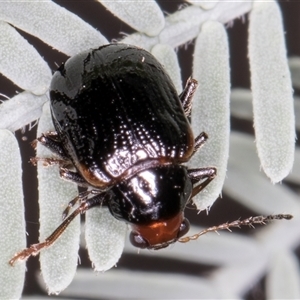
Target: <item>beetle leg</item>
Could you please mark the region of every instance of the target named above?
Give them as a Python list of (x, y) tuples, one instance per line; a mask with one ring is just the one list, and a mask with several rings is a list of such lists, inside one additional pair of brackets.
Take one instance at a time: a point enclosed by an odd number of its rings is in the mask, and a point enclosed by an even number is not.
[(188, 169), (188, 174), (193, 184), (195, 184), (204, 179), (205, 179), (203, 182), (193, 187), (192, 194), (191, 198), (192, 197), (193, 197), (199, 193), (202, 190), (216, 177), (217, 173), (217, 169), (214, 167), (206, 167), (208, 168)]
[(73, 208), (75, 204), (81, 200), (80, 195), (79, 195), (76, 197), (68, 203), (67, 207), (65, 208), (62, 214), (62, 220), (64, 221), (68, 216), (71, 209), (72, 208)]
[(39, 142), (53, 152), (59, 156), (59, 158), (55, 158), (53, 157), (49, 158), (45, 158), (35, 157), (30, 159), (31, 163), (34, 165), (36, 165), (38, 161), (42, 161), (44, 166), (49, 166), (57, 164), (63, 166), (73, 165), (72, 164), (68, 157), (65, 153), (62, 146), (61, 142), (59, 141), (57, 132), (50, 131), (48, 132), (43, 134), (38, 138), (34, 141), (33, 140), (32, 145), (35, 149), (38, 141)]
[(80, 214), (83, 214), (92, 207), (100, 205), (104, 202), (109, 200), (111, 196), (107, 193), (102, 193), (85, 201), (81, 203), (79, 207), (70, 215), (55, 229), (51, 235), (46, 238), (44, 242), (33, 244), (28, 248), (24, 249), (15, 255), (9, 262), (10, 265), (14, 265), (16, 261), (20, 261), (27, 260), (30, 256), (34, 256), (38, 255), (41, 250), (47, 248), (53, 244), (62, 234), (75, 217)]
[(195, 79), (189, 78), (184, 89), (180, 95), (179, 95), (186, 117), (189, 118), (191, 117), (192, 101), (193, 97), (198, 85), (198, 83)]
[[(57, 132), (53, 131), (46, 131), (48, 132), (41, 134), (49, 137), (50, 137), (55, 140), (59, 139), (58, 138), (58, 136)], [(31, 146), (35, 149), (36, 149), (37, 143), (39, 138), (35, 139), (35, 140), (31, 142)]]
[(85, 202), (88, 198), (88, 195), (92, 192), (90, 191), (86, 191), (79, 193), (79, 195), (69, 202), (67, 206), (63, 212), (62, 216), (62, 220), (65, 220), (66, 218), (69, 214), (70, 209), (77, 203), (79, 202), (81, 203)]
[(79, 195), (69, 202), (67, 206), (63, 212), (62, 216), (62, 220), (64, 220), (69, 214), (70, 209), (77, 203), (79, 202), (80, 204), (87, 201), (89, 195), (92, 194), (96, 194), (103, 193), (103, 190), (102, 192), (98, 190), (89, 190), (79, 193)]
[(35, 166), (36, 166), (38, 162), (42, 162), (44, 167), (55, 165), (63, 165), (65, 166), (71, 163), (62, 159), (58, 159), (53, 157), (49, 158), (33, 157), (34, 158), (30, 158), (30, 162)]
[[(56, 132), (48, 132), (43, 134), (36, 140), (53, 152), (58, 155), (59, 155), (59, 157), (65, 160), (69, 160), (68, 156), (65, 153), (63, 149), (61, 141), (59, 140)], [(33, 144), (35, 147), (36, 142), (34, 142)]]
[(79, 186), (82, 187), (86, 187), (86, 188), (90, 186), (82, 176), (77, 172), (72, 171), (67, 168), (63, 167), (61, 167), (59, 171), (60, 173), (60, 177), (65, 180), (75, 183)]
[(201, 132), (195, 139), (195, 143), (194, 148), (192, 155), (193, 156), (201, 147), (206, 142), (208, 138), (208, 136), (205, 132)]

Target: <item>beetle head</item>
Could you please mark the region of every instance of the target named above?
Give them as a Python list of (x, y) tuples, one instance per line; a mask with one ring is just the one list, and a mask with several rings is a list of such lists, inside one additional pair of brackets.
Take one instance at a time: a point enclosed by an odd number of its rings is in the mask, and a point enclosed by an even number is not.
[(140, 172), (116, 185), (112, 190), (114, 195), (108, 205), (112, 214), (117, 218), (131, 224), (132, 228), (131, 239), (132, 244), (137, 247), (155, 249), (163, 248), (174, 242), (188, 231), (189, 227), (188, 221), (184, 218), (183, 211), (187, 203), (191, 196), (193, 186), (191, 180), (188, 175), (186, 167), (181, 165), (164, 165), (147, 169)]
[(153, 222), (152, 224), (144, 225), (132, 225), (132, 230), (130, 234), (130, 240), (133, 246), (140, 248), (145, 248), (152, 249), (156, 250), (164, 248), (177, 241), (177, 240), (188, 232), (190, 227), (189, 222), (186, 218), (184, 218), (182, 213), (170, 219), (162, 221)]

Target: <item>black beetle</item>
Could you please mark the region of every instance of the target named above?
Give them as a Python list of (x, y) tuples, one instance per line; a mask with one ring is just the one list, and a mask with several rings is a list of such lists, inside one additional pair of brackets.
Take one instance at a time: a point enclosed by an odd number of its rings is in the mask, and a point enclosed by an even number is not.
[[(178, 96), (171, 80), (159, 62), (148, 52), (135, 46), (120, 44), (109, 44), (96, 49), (86, 51), (72, 57), (55, 72), (50, 89), (50, 102), (53, 121), (56, 131), (43, 134), (38, 140), (61, 158), (34, 158), (34, 162), (41, 160), (48, 164), (60, 163), (60, 174), (64, 179), (69, 180), (89, 189), (71, 201), (63, 214), (64, 222), (43, 242), (34, 244), (18, 253), (8, 262), (12, 265), (18, 260), (24, 260), (54, 243), (73, 219), (80, 214), (95, 206), (106, 205), (114, 217), (131, 225), (132, 229), (130, 239), (133, 245), (140, 248), (161, 249), (177, 241), (184, 243), (196, 239), (208, 232), (255, 224), (263, 224), (275, 219), (292, 219), (291, 215), (276, 215), (252, 217), (211, 227), (189, 237), (181, 237), (189, 231), (189, 221), (183, 217), (185, 206), (197, 194), (216, 176), (216, 167), (189, 169), (184, 165), (204, 143), (208, 136), (202, 132), (194, 139), (190, 125), (192, 98), (198, 84), (194, 79), (189, 79), (183, 92)], [(80, 205), (67, 218), (70, 208), (79, 201)]]
[[(130, 239), (133, 245), (140, 248), (161, 249), (176, 241), (189, 231), (189, 223), (183, 212), (187, 203), (207, 185), (216, 176), (216, 169), (212, 167), (205, 168), (189, 169), (184, 165), (208, 138), (204, 132), (194, 138), (189, 122), (192, 99), (198, 83), (190, 78), (183, 92), (178, 96), (172, 81), (160, 63), (148, 52), (135, 46), (122, 44), (108, 44), (96, 49), (86, 51), (72, 57), (54, 73), (50, 88), (50, 103), (53, 122), (56, 132), (45, 133), (37, 140), (60, 156), (60, 159), (45, 159), (49, 164), (59, 162), (62, 177), (90, 189), (71, 201), (64, 214), (65, 219), (71, 206), (80, 200), (80, 205), (44, 243), (33, 245), (27, 249), (26, 257), (37, 253), (54, 242), (74, 217), (97, 205), (107, 205), (112, 215), (116, 218), (130, 224), (132, 229)], [(17, 259), (22, 259), (20, 254)]]

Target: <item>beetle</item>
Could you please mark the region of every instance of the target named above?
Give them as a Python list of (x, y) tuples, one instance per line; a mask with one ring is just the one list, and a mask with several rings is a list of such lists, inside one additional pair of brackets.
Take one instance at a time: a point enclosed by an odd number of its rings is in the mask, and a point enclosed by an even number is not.
[[(189, 79), (182, 93), (178, 95), (170, 78), (160, 63), (148, 52), (135, 46), (115, 43), (82, 52), (70, 58), (54, 73), (50, 87), (50, 104), (53, 123), (56, 131), (43, 134), (38, 141), (58, 155), (59, 159), (52, 158), (34, 159), (34, 161), (42, 160), (48, 164), (59, 163), (61, 177), (88, 189), (70, 202), (64, 212), (64, 221), (45, 241), (31, 246), (16, 254), (10, 263), (26, 259), (31, 255), (37, 255), (40, 250), (51, 245), (56, 240), (75, 217), (96, 206), (107, 205), (111, 213), (117, 219), (131, 225), (130, 242), (138, 248), (159, 249), (164, 248), (182, 238), (189, 230), (189, 221), (183, 216), (186, 204), (216, 177), (216, 167), (196, 168), (190, 169), (185, 165), (207, 140), (207, 135), (203, 132), (194, 137), (190, 124), (192, 99), (197, 87), (197, 80)], [(69, 216), (69, 209), (78, 202), (79, 206)]]

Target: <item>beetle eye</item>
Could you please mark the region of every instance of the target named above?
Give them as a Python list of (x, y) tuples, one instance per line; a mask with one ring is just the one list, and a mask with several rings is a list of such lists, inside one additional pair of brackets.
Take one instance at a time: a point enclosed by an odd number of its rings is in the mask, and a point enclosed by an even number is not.
[(189, 219), (184, 218), (184, 219), (181, 224), (179, 230), (177, 238), (181, 238), (183, 236), (188, 232), (190, 228), (190, 224), (188, 220)]
[(130, 235), (130, 241), (133, 246), (137, 247), (142, 249), (147, 248), (149, 247), (149, 243), (139, 234), (135, 232), (131, 232)]

